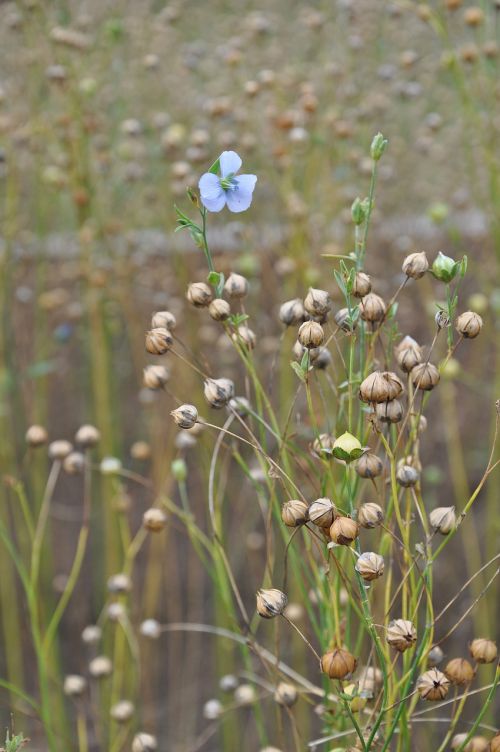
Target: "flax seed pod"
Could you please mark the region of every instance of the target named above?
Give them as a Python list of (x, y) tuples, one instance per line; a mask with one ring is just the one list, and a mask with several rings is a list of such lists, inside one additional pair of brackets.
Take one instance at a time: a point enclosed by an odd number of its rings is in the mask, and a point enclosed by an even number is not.
[(330, 297), (328, 292), (324, 290), (312, 288), (310, 288), (304, 300), (304, 307), (309, 315), (323, 320), (327, 315), (331, 307)]
[(415, 279), (420, 279), (426, 273), (429, 268), (429, 263), (425, 252), (416, 252), (418, 253), (413, 253), (406, 257), (403, 263), (402, 268), (403, 273), (408, 277)]
[(292, 300), (287, 301), (280, 306), (279, 317), (281, 322), (287, 326), (296, 325), (303, 323), (305, 318), (305, 311), (303, 303), (301, 299), (297, 298)]
[(382, 576), (384, 572), (384, 561), (382, 556), (373, 552), (365, 552), (358, 557), (355, 567), (356, 570), (366, 582), (370, 582)]
[(158, 311), (153, 314), (151, 321), (151, 329), (159, 328), (163, 328), (169, 331), (173, 331), (176, 327), (177, 323), (175, 315), (169, 311)]
[(500, 752), (500, 731), (498, 731), (492, 739), (490, 743), (490, 745), (489, 752)]
[(118, 723), (124, 724), (128, 722), (132, 718), (135, 709), (133, 703), (127, 700), (120, 700), (111, 707), (110, 712), (111, 718)]
[(469, 651), (473, 659), (478, 663), (485, 664), (494, 662), (498, 656), (498, 652), (496, 644), (494, 641), (484, 638), (476, 638), (469, 644)]
[(48, 434), (45, 428), (39, 425), (33, 425), (28, 428), (25, 437), (26, 442), (30, 447), (35, 448), (42, 446), (47, 443), (48, 439)]
[(330, 528), (336, 516), (336, 510), (332, 501), (327, 498), (319, 498), (311, 503), (308, 510), (308, 517), (311, 522), (317, 526), (323, 528)]
[(235, 343), (238, 343), (243, 346), (250, 350), (255, 348), (257, 340), (255, 333), (247, 326), (243, 325), (238, 327), (236, 332), (232, 333), (232, 338)]
[(456, 516), (454, 507), (438, 507), (431, 512), (429, 516), (429, 520), (432, 528), (436, 531), (443, 535), (447, 535), (456, 527)]
[(429, 701), (438, 701), (445, 698), (449, 689), (450, 683), (445, 674), (435, 668), (433, 668), (421, 675), (417, 681), (416, 688), (422, 698)]
[(74, 451), (65, 457), (63, 464), (63, 468), (66, 473), (70, 475), (74, 475), (78, 474), (82, 472), (85, 466), (85, 457), (83, 453)]
[(406, 373), (410, 373), (412, 369), (422, 361), (422, 349), (414, 339), (408, 336), (406, 336), (394, 350), (397, 363), (400, 368)]
[(256, 595), (256, 606), (258, 614), (262, 617), (268, 619), (273, 618), (282, 614), (288, 602), (288, 598), (283, 592), (278, 589), (270, 588), (272, 589), (260, 589)]
[(332, 453), (333, 447), (335, 441), (335, 437), (330, 434), (325, 433), (319, 435), (314, 441), (312, 445), (312, 450), (315, 455), (324, 459), (328, 459), (332, 457)]
[(428, 655), (428, 663), (429, 667), (434, 667), (438, 665), (444, 659), (444, 654), (441, 648), (437, 645), (431, 648)]
[(155, 355), (164, 355), (173, 346), (173, 337), (167, 329), (161, 328), (156, 328), (146, 332), (145, 346), (148, 353)]
[(414, 486), (418, 483), (420, 475), (418, 471), (414, 466), (403, 464), (398, 467), (396, 475), (397, 482), (404, 488), (409, 488)]
[(324, 338), (324, 331), (322, 325), (314, 321), (305, 321), (300, 327), (298, 333), (298, 340), (302, 346), (308, 349), (314, 348), (318, 348), (323, 344)]
[(321, 668), (323, 672), (328, 675), (330, 679), (335, 679), (342, 680), (354, 672), (356, 668), (357, 662), (356, 658), (347, 650), (341, 648), (337, 648), (324, 654), (321, 659)]
[(189, 283), (186, 296), (189, 303), (198, 308), (209, 306), (213, 299), (213, 294), (211, 289), (208, 284), (201, 282)]
[(91, 448), (97, 445), (101, 438), (99, 430), (94, 426), (89, 424), (85, 424), (78, 429), (75, 435), (75, 442), (84, 448)]
[(370, 293), (360, 300), (360, 315), (362, 319), (368, 322), (373, 323), (379, 322), (385, 317), (386, 311), (386, 305), (383, 299), (379, 296), (373, 293)]
[(373, 695), (383, 682), (383, 673), (379, 667), (366, 666), (361, 669), (359, 677), (359, 687), (361, 692), (367, 692)]
[(381, 475), (383, 471), (383, 464), (381, 459), (376, 455), (370, 452), (368, 452), (358, 460), (355, 466), (356, 471), (359, 476), (366, 479), (372, 479)]
[(301, 525), (306, 524), (309, 518), (308, 513), (309, 513), (309, 509), (306, 503), (300, 500), (291, 500), (282, 505), (281, 515), (283, 522), (289, 527), (297, 527)]
[(290, 707), (294, 705), (298, 698), (298, 693), (295, 686), (286, 682), (280, 682), (276, 688), (274, 695), (275, 702), (284, 707)]
[(396, 399), (403, 393), (404, 389), (402, 382), (396, 374), (392, 372), (385, 372), (375, 371), (364, 379), (359, 388), (359, 396), (362, 401), (368, 403), (381, 403)]
[(226, 405), (234, 395), (234, 384), (231, 380), (226, 378), (214, 379), (208, 379), (205, 381), (204, 388), (204, 396), (210, 406), (216, 409), (220, 409)]
[(348, 308), (342, 308), (334, 315), (334, 319), (337, 326), (345, 332), (351, 333), (356, 327), (357, 321), (352, 318)]
[(403, 407), (400, 401), (396, 399), (385, 402), (376, 404), (375, 409), (377, 419), (383, 423), (387, 423), (391, 424), (401, 422), (403, 415)]
[(108, 676), (112, 673), (113, 666), (111, 661), (108, 657), (104, 656), (98, 656), (91, 660), (88, 667), (90, 675), (94, 678), (99, 679), (104, 678)]
[(225, 321), (229, 316), (231, 312), (230, 304), (225, 300), (221, 298), (216, 298), (209, 304), (208, 309), (209, 314), (213, 320), (218, 321)]
[(195, 406), (190, 404), (185, 404), (170, 412), (177, 426), (183, 429), (192, 429), (197, 422), (198, 418), (198, 412)]
[(359, 510), (357, 520), (361, 527), (368, 529), (372, 529), (382, 524), (384, 517), (382, 508), (377, 503), (371, 502), (363, 503)]
[(416, 629), (411, 621), (403, 619), (397, 619), (390, 622), (387, 628), (386, 635), (387, 642), (399, 652), (404, 652), (415, 644), (417, 637)]
[(148, 733), (140, 732), (134, 736), (132, 743), (132, 752), (155, 752), (158, 748), (156, 737)]
[(460, 658), (456, 658), (449, 661), (444, 668), (444, 672), (449, 680), (455, 685), (460, 686), (471, 683), (470, 682), (474, 679), (475, 671), (473, 667), (466, 659)]
[(349, 517), (337, 517), (332, 524), (330, 528), (330, 537), (333, 542), (339, 545), (343, 545), (350, 546), (359, 534), (359, 526), (356, 521)]
[(368, 274), (361, 272), (357, 272), (354, 279), (354, 283), (352, 293), (355, 297), (360, 298), (365, 298), (371, 291), (371, 280)]
[(240, 299), (245, 297), (248, 293), (248, 287), (249, 287), (247, 279), (243, 276), (235, 273), (231, 273), (225, 283), (224, 288), (225, 292), (232, 298)]
[(438, 369), (432, 363), (422, 363), (415, 366), (411, 371), (411, 377), (414, 387), (426, 391), (431, 391), (439, 382), (440, 376)]
[(63, 690), (66, 695), (70, 697), (78, 697), (82, 695), (87, 687), (87, 683), (85, 678), (79, 675), (67, 675), (64, 680)]
[(145, 529), (151, 532), (159, 532), (164, 529), (167, 520), (166, 515), (161, 509), (154, 507), (146, 510), (143, 516), (143, 525)]
[(63, 460), (69, 455), (73, 448), (72, 444), (68, 441), (64, 440), (57, 440), (50, 443), (48, 449), (48, 454), (50, 459), (55, 460)]
[(161, 365), (147, 365), (143, 371), (143, 384), (147, 389), (156, 390), (163, 389), (169, 378), (169, 373), (168, 369)]
[(456, 331), (465, 338), (474, 338), (478, 336), (482, 328), (483, 324), (482, 318), (478, 314), (471, 311), (468, 311), (461, 314), (456, 321)]

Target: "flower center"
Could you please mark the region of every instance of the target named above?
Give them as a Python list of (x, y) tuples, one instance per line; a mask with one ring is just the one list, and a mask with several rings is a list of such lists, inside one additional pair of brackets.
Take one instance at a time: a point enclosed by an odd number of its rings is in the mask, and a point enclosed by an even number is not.
[(224, 191), (228, 191), (236, 187), (235, 173), (231, 173), (224, 177), (220, 179), (220, 184)]

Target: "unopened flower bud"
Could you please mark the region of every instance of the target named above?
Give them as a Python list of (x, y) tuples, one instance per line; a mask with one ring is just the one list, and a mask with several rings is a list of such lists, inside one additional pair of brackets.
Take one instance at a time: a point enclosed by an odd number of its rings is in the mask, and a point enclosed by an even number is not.
[(304, 300), (304, 307), (309, 315), (323, 319), (329, 312), (331, 305), (329, 293), (324, 290), (313, 288), (309, 288), (308, 294)]
[(373, 323), (381, 321), (384, 317), (386, 313), (386, 305), (383, 299), (379, 296), (373, 293), (369, 293), (360, 301), (360, 315), (363, 320)]
[(439, 507), (431, 511), (429, 517), (429, 521), (432, 528), (443, 535), (447, 535), (456, 527), (456, 519), (455, 508), (453, 507)]
[(187, 290), (186, 297), (189, 303), (198, 308), (209, 306), (213, 299), (213, 295), (212, 290), (209, 285), (203, 282), (197, 282), (193, 283), (190, 283)]
[(300, 327), (298, 333), (298, 339), (301, 345), (309, 349), (319, 347), (323, 344), (324, 338), (324, 331), (322, 325), (314, 321), (305, 321)]
[(438, 369), (431, 363), (421, 363), (413, 368), (411, 372), (411, 377), (414, 387), (422, 390), (429, 391), (433, 389), (439, 382), (440, 376)]
[(399, 652), (403, 652), (412, 647), (415, 643), (417, 639), (417, 633), (415, 627), (411, 621), (403, 619), (397, 619), (390, 622), (387, 628), (386, 635), (387, 642)]
[(177, 426), (183, 429), (190, 429), (197, 423), (198, 417), (198, 412), (195, 406), (190, 404), (184, 404), (170, 412)]
[(121, 700), (113, 705), (110, 710), (110, 714), (112, 719), (119, 723), (125, 723), (129, 721), (132, 717), (135, 709), (133, 703), (127, 700)]
[(164, 355), (170, 349), (173, 344), (173, 337), (167, 329), (161, 328), (156, 328), (146, 332), (145, 346), (148, 353), (155, 355)]
[(132, 743), (132, 752), (155, 752), (158, 748), (156, 737), (148, 733), (140, 732), (134, 736)]
[(364, 580), (370, 582), (382, 576), (384, 572), (384, 561), (383, 557), (376, 553), (372, 552), (365, 552), (358, 557), (355, 567), (356, 570)]
[(402, 464), (397, 468), (396, 478), (398, 483), (403, 487), (407, 488), (415, 486), (418, 483), (420, 475), (418, 470), (414, 467), (410, 465), (406, 464)]
[(229, 316), (231, 312), (230, 304), (225, 300), (221, 298), (216, 298), (209, 304), (208, 308), (209, 316), (216, 321), (222, 321), (226, 320)]
[(85, 448), (90, 448), (95, 446), (100, 440), (100, 432), (95, 426), (88, 424), (81, 426), (77, 431), (75, 435), (75, 442)]
[(147, 510), (146, 510), (143, 516), (143, 524), (144, 528), (151, 532), (158, 532), (164, 529), (167, 520), (166, 515), (160, 508), (153, 507)]
[(73, 448), (71, 442), (64, 440), (57, 440), (50, 443), (48, 449), (49, 458), (55, 460), (62, 460), (69, 455)]
[(396, 399), (385, 402), (376, 404), (376, 408), (375, 408), (377, 419), (384, 423), (397, 423), (401, 421), (403, 416), (403, 407), (400, 401)]
[(460, 686), (470, 683), (474, 678), (475, 674), (475, 668), (465, 659), (460, 657), (451, 660), (447, 663), (444, 669), (444, 672), (449, 680), (455, 685)]
[(85, 678), (79, 675), (67, 675), (64, 680), (63, 690), (65, 695), (72, 697), (76, 697), (81, 696), (84, 692), (86, 688), (87, 684)]
[(153, 314), (151, 322), (151, 329), (159, 328), (163, 328), (169, 331), (173, 331), (176, 327), (177, 323), (175, 315), (169, 311), (158, 311)]
[(286, 526), (292, 527), (296, 527), (304, 524), (308, 521), (309, 517), (308, 515), (309, 509), (306, 503), (300, 500), (291, 500), (283, 504), (281, 512), (281, 517)]
[(231, 380), (226, 378), (212, 379), (208, 378), (205, 382), (204, 387), (204, 395), (206, 400), (210, 406), (216, 409), (220, 409), (226, 405), (234, 395), (234, 384)]
[(374, 137), (371, 144), (370, 151), (371, 156), (374, 161), (379, 161), (386, 149), (388, 144), (388, 140), (379, 132)]
[(303, 303), (301, 299), (297, 298), (292, 300), (287, 301), (280, 306), (279, 317), (281, 322), (287, 326), (296, 325), (303, 323), (305, 316), (305, 311)]
[(357, 462), (355, 466), (355, 470), (360, 477), (367, 479), (375, 478), (381, 475), (383, 471), (383, 462), (378, 456), (370, 452), (368, 452), (361, 457)]
[(98, 656), (90, 661), (88, 669), (91, 676), (98, 679), (107, 677), (111, 674), (112, 670), (112, 662), (108, 657), (104, 656)]
[(363, 272), (357, 272), (354, 279), (354, 283), (352, 293), (355, 297), (359, 298), (363, 298), (368, 295), (371, 291), (371, 280), (369, 275)]
[(377, 503), (371, 502), (363, 503), (359, 510), (357, 520), (361, 527), (368, 529), (372, 529), (382, 524), (384, 517), (382, 508)]
[(33, 425), (28, 428), (25, 437), (26, 443), (33, 448), (39, 447), (47, 443), (48, 439), (48, 434), (45, 428), (39, 425)]
[(321, 659), (321, 670), (332, 679), (343, 680), (355, 671), (357, 663), (356, 658), (347, 650), (341, 648), (337, 648), (324, 654)]
[(335, 519), (330, 528), (330, 537), (333, 542), (339, 545), (343, 545), (350, 546), (359, 534), (359, 527), (358, 522), (349, 517), (342, 517), (340, 516)]
[(293, 706), (296, 702), (298, 698), (298, 694), (297, 690), (295, 686), (289, 683), (285, 682), (280, 682), (276, 688), (274, 694), (274, 698), (277, 703), (282, 706), (289, 707)]
[(431, 270), (435, 278), (445, 283), (451, 282), (455, 276), (458, 270), (459, 262), (456, 262), (439, 251), (438, 255), (434, 261)]
[(288, 602), (287, 596), (281, 590), (272, 588), (273, 589), (260, 589), (256, 595), (256, 605), (258, 614), (264, 618), (273, 618), (282, 614)]
[(483, 325), (482, 318), (476, 312), (468, 311), (461, 314), (456, 321), (456, 331), (465, 338), (474, 338), (478, 336)]
[(409, 255), (405, 258), (402, 267), (402, 271), (408, 277), (415, 279), (419, 279), (429, 270), (429, 263), (425, 252), (417, 252)]
[(469, 644), (469, 650), (472, 657), (477, 663), (485, 664), (494, 662), (497, 658), (498, 652), (496, 644), (494, 641), (484, 638), (476, 638)]
[(319, 498), (311, 503), (308, 510), (308, 516), (310, 521), (317, 526), (323, 528), (330, 528), (336, 516), (336, 510), (332, 501), (327, 498)]
[(231, 273), (225, 283), (224, 288), (226, 293), (232, 298), (240, 299), (246, 296), (248, 292), (248, 280), (243, 276), (235, 273)]
[(163, 388), (169, 379), (169, 371), (165, 366), (159, 365), (147, 365), (143, 371), (143, 386), (152, 390), (158, 390)]
[(171, 464), (171, 470), (173, 478), (179, 483), (181, 483), (185, 481), (187, 477), (187, 466), (185, 460), (182, 458), (178, 458), (173, 460)]
[(353, 202), (351, 206), (351, 215), (354, 225), (360, 226), (365, 221), (367, 214), (367, 207), (366, 203), (362, 201), (359, 197), (356, 197)]
[(449, 689), (450, 683), (445, 674), (440, 671), (436, 668), (433, 668), (421, 675), (417, 681), (416, 687), (422, 699), (430, 701), (438, 701), (445, 698)]

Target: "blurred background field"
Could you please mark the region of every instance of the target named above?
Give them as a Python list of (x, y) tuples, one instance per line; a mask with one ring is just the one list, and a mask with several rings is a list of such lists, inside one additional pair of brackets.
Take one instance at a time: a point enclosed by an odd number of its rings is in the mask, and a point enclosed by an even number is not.
[[(102, 439), (93, 453), (92, 530), (81, 577), (62, 620), (50, 683), (56, 695), (61, 675), (84, 674), (93, 650), (80, 641), (84, 626), (95, 623), (109, 599), (107, 579), (121, 570), (129, 538), (140, 526), (143, 513), (160, 493), (184, 502), (203, 527), (206, 516), (206, 480), (212, 447), (210, 436), (188, 441), (169, 420), (172, 398), (143, 389), (144, 333), (154, 310), (171, 309), (178, 317), (177, 337), (208, 367), (242, 379), (235, 353), (224, 347), (217, 324), (184, 303), (187, 282), (206, 278), (201, 256), (183, 234), (175, 235), (174, 202), (186, 210), (186, 186), (194, 186), (223, 149), (236, 149), (258, 181), (251, 213), (211, 218), (211, 245), (219, 270), (244, 273), (251, 285), (246, 305), (260, 342), (255, 357), (268, 371), (277, 357), (280, 394), (294, 394), (289, 350), (293, 342), (276, 319), (279, 304), (316, 286), (330, 290), (336, 307), (342, 307), (327, 255), (352, 251), (351, 202), (368, 191), (371, 167), (367, 154), (373, 134), (382, 130), (390, 144), (381, 166), (366, 266), (387, 299), (401, 282), (400, 264), (409, 251), (424, 250), (432, 260), (439, 250), (456, 259), (468, 254), (469, 271), (461, 293), (462, 308), (477, 310), (485, 321), (483, 336), (450, 360), (440, 391), (433, 398), (432, 427), (423, 440), (425, 494), (430, 506), (460, 505), (481, 477), (489, 455), (500, 376), (498, 341), (500, 233), (500, 83), (498, 54), (500, 5), (497, 0), (414, 2), (252, 0), (70, 2), (0, 2), (0, 408), (1, 518), (22, 549), (24, 545), (17, 485), (20, 480), (36, 508), (43, 494), (49, 466), (45, 450), (28, 450), (24, 434), (32, 423), (46, 426), (51, 439), (70, 439), (82, 423), (96, 424)], [(129, 604), (133, 651), (141, 653), (140, 675), (122, 679), (136, 687), (139, 725), (158, 735), (160, 750), (256, 750), (258, 743), (248, 710), (238, 709), (218, 727), (203, 716), (203, 703), (215, 696), (229, 702), (218, 686), (221, 675), (245, 671), (235, 648), (205, 635), (172, 632), (150, 642), (137, 633), (143, 619), (223, 625), (220, 602), (181, 525), (172, 516), (161, 536), (151, 538), (139, 553)], [(55, 490), (40, 578), (41, 611), (52, 608), (65, 587), (81, 524), (83, 478), (62, 473)], [(37, 690), (33, 650), (19, 582), (5, 548), (0, 548), (0, 676), (35, 695)], [(436, 576), (445, 599), (497, 552), (500, 521), (495, 480), (485, 487), (465, 549), (456, 538)], [(253, 489), (228, 475), (226, 526), (235, 540), (233, 567), (249, 605), (262, 576), (263, 538), (258, 510), (244, 502)], [(438, 285), (428, 278), (407, 290), (399, 311), (402, 330), (418, 339), (431, 340)], [(6, 688), (1, 690), (0, 716), (4, 728), (13, 712), (16, 728), (32, 738), (32, 750), (46, 750), (42, 728), (28, 704)], [(461, 647), (478, 631), (498, 639), (498, 587), (494, 586), (452, 637)], [(199, 379), (166, 358), (172, 394), (195, 405), (202, 393)], [(440, 629), (445, 632), (481, 592), (491, 575), (483, 573)], [(102, 457), (118, 457), (129, 475), (107, 477), (98, 471)], [(303, 654), (303, 645), (292, 636), (285, 640), (284, 655)], [(175, 459), (186, 460), (186, 481), (171, 471)], [(59, 712), (72, 719), (76, 711), (60, 697)], [(111, 623), (105, 638), (116, 651)], [(131, 748), (127, 738), (111, 752)]]

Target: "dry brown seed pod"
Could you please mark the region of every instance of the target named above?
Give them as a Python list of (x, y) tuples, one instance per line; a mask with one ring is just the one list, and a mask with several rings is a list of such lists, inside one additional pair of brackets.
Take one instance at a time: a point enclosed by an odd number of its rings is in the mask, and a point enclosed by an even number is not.
[(216, 298), (209, 304), (208, 308), (209, 316), (216, 321), (222, 321), (226, 320), (229, 316), (231, 312), (230, 304), (225, 300), (221, 298)]
[(324, 318), (329, 312), (331, 305), (329, 294), (327, 291), (313, 288), (309, 288), (308, 294), (304, 300), (304, 307), (308, 314), (319, 318)]
[(421, 675), (417, 681), (416, 688), (422, 698), (429, 701), (438, 701), (445, 698), (449, 689), (450, 683), (445, 674), (436, 668), (433, 668)]
[(368, 274), (361, 272), (357, 272), (355, 276), (353, 288), (352, 293), (355, 297), (360, 298), (365, 298), (371, 291), (371, 280)]
[(133, 703), (127, 700), (120, 700), (111, 707), (110, 712), (111, 718), (118, 723), (125, 723), (129, 721), (132, 717), (135, 709)]
[(403, 464), (398, 467), (396, 475), (397, 482), (402, 486), (406, 488), (414, 486), (418, 483), (420, 475), (419, 471), (414, 467), (407, 464)]
[[(468, 734), (466, 733), (461, 733), (453, 736), (450, 746), (452, 750), (456, 750), (460, 748), (463, 744), (467, 738)], [(467, 750), (467, 747), (465, 747), (465, 750)]]
[(429, 516), (429, 520), (432, 528), (443, 535), (447, 535), (456, 527), (456, 520), (455, 507), (438, 507), (431, 512)]
[(260, 589), (256, 595), (256, 605), (257, 611), (262, 618), (273, 618), (282, 614), (288, 602), (288, 598), (281, 590), (272, 588), (270, 589)]
[(483, 10), (479, 7), (475, 6), (471, 6), (465, 10), (464, 15), (464, 22), (469, 26), (475, 27), (481, 24), (484, 20), (484, 14)]
[(300, 327), (298, 333), (298, 340), (300, 344), (308, 349), (314, 348), (318, 348), (323, 344), (324, 338), (324, 331), (322, 325), (314, 321), (305, 321)]
[(465, 338), (474, 338), (478, 336), (482, 328), (483, 324), (482, 318), (476, 312), (468, 311), (461, 314), (456, 321), (456, 331)]
[(77, 431), (75, 435), (75, 442), (85, 448), (90, 448), (96, 446), (100, 439), (101, 438), (99, 430), (94, 426), (89, 424), (85, 424), (80, 427)]
[(368, 502), (363, 504), (362, 504), (358, 512), (357, 521), (359, 522), (360, 526), (366, 529), (372, 529), (380, 525), (383, 521), (384, 515), (381, 506), (373, 502)]
[(401, 421), (403, 416), (403, 407), (400, 401), (396, 399), (385, 402), (376, 404), (375, 411), (378, 420), (384, 423), (397, 423)]
[(328, 459), (332, 457), (333, 446), (335, 441), (335, 437), (330, 434), (320, 434), (314, 441), (312, 445), (312, 449), (315, 454), (320, 457)]
[(409, 373), (417, 365), (421, 363), (422, 359), (422, 349), (414, 339), (408, 336), (406, 336), (394, 350), (396, 359), (398, 365), (404, 372)]
[(500, 752), (500, 731), (498, 731), (492, 739), (490, 743), (490, 748), (489, 752)]
[(274, 694), (274, 698), (277, 703), (281, 705), (286, 707), (290, 707), (294, 705), (298, 698), (298, 694), (297, 690), (295, 686), (289, 683), (285, 682), (280, 682), (276, 688)]
[(429, 263), (425, 252), (418, 252), (410, 254), (406, 257), (403, 263), (402, 268), (403, 273), (408, 277), (415, 279), (420, 279), (427, 271), (429, 267)]
[(428, 654), (428, 663), (429, 667), (433, 667), (439, 664), (443, 660), (444, 654), (441, 648), (437, 645), (432, 647)]
[(156, 737), (150, 734), (142, 732), (138, 732), (134, 737), (132, 743), (132, 752), (155, 752), (158, 748)]
[(146, 332), (145, 346), (148, 353), (155, 355), (162, 355), (168, 352), (168, 350), (173, 346), (173, 338), (171, 334), (167, 329), (161, 328), (156, 328)]
[(48, 433), (44, 427), (35, 424), (29, 427), (26, 433), (25, 438), (28, 445), (33, 448), (39, 447), (47, 443), (48, 439)]
[(63, 690), (65, 695), (72, 697), (76, 697), (81, 696), (87, 687), (87, 683), (85, 678), (79, 675), (67, 675), (64, 680)]
[(359, 396), (362, 401), (369, 403), (376, 403), (385, 402), (396, 399), (403, 393), (404, 389), (402, 382), (396, 374), (392, 372), (387, 372), (375, 371), (367, 376), (360, 385), (359, 392)]
[(311, 362), (312, 362), (315, 369), (323, 370), (327, 368), (331, 364), (333, 360), (332, 356), (329, 350), (325, 347), (320, 347), (317, 357), (311, 358)]
[(356, 471), (359, 476), (366, 479), (370, 479), (375, 478), (381, 475), (383, 471), (383, 462), (378, 456), (372, 453), (368, 452), (358, 460), (355, 466)]
[(164, 529), (167, 519), (166, 514), (159, 508), (152, 507), (145, 511), (143, 517), (143, 524), (144, 528), (151, 532), (158, 532)]
[(493, 662), (496, 660), (498, 653), (497, 647), (495, 642), (489, 639), (483, 638), (476, 638), (469, 644), (469, 651), (473, 659), (478, 663), (484, 664)]
[(475, 673), (474, 667), (465, 659), (460, 657), (451, 660), (447, 663), (444, 669), (444, 672), (450, 681), (454, 684), (458, 686), (464, 685), (469, 683), (474, 679)]
[(143, 371), (143, 386), (152, 390), (158, 390), (163, 388), (169, 379), (169, 371), (165, 366), (159, 365), (147, 365)]
[(183, 429), (190, 429), (197, 423), (198, 417), (198, 412), (195, 406), (190, 404), (184, 404), (170, 412), (177, 426)]
[(411, 621), (403, 619), (397, 619), (390, 622), (387, 628), (386, 635), (387, 642), (399, 652), (403, 652), (410, 648), (415, 644), (417, 637), (416, 629)]
[(255, 334), (250, 328), (244, 325), (238, 327), (237, 331), (232, 334), (232, 338), (235, 343), (238, 343), (249, 349), (254, 349), (257, 339)]
[(71, 475), (81, 473), (85, 466), (85, 457), (83, 453), (74, 451), (65, 457), (63, 464), (63, 468), (65, 472)]
[(123, 573), (119, 573), (110, 577), (107, 582), (107, 587), (109, 592), (115, 594), (124, 594), (130, 592), (132, 587), (132, 583), (130, 577)]
[(169, 311), (158, 311), (153, 314), (151, 322), (151, 329), (159, 328), (163, 328), (169, 331), (173, 331), (177, 324), (176, 318), (174, 314)]
[(332, 679), (342, 680), (354, 672), (356, 668), (357, 662), (356, 658), (347, 650), (341, 648), (337, 648), (323, 655), (321, 659), (321, 670)]
[(240, 299), (246, 296), (248, 292), (248, 287), (249, 287), (247, 279), (243, 276), (235, 273), (231, 273), (225, 283), (224, 288), (225, 292), (232, 298)]
[(349, 546), (359, 536), (359, 526), (357, 522), (349, 517), (342, 517), (340, 516), (335, 519), (330, 528), (330, 537), (333, 542), (339, 545), (345, 545)]
[(69, 455), (73, 448), (72, 444), (66, 440), (57, 440), (50, 443), (48, 449), (48, 454), (50, 459), (57, 460), (62, 460)]
[(486, 737), (482, 736), (473, 736), (466, 745), (463, 752), (490, 752), (492, 748), (490, 746), (490, 742)]
[(291, 500), (283, 504), (281, 512), (281, 517), (286, 526), (292, 527), (296, 527), (307, 523), (309, 516), (309, 509), (306, 503), (300, 500)]
[(343, 308), (335, 313), (334, 318), (335, 322), (339, 328), (346, 332), (352, 332), (356, 326), (357, 322), (351, 320), (351, 316), (348, 308)]
[(383, 557), (376, 553), (372, 552), (365, 552), (358, 557), (355, 567), (356, 570), (364, 580), (370, 582), (382, 576), (384, 572), (384, 561)]
[(201, 282), (196, 282), (194, 283), (190, 283), (186, 294), (187, 299), (194, 307), (206, 307), (213, 301), (213, 294), (212, 290), (208, 284)]
[(94, 678), (100, 679), (106, 677), (110, 675), (112, 671), (112, 662), (108, 657), (104, 656), (98, 656), (91, 660), (88, 667), (90, 675)]
[(330, 528), (336, 516), (336, 508), (331, 500), (327, 498), (319, 498), (311, 503), (308, 510), (308, 516), (310, 521), (317, 526), (323, 528)]
[(297, 298), (292, 300), (287, 301), (280, 306), (279, 317), (281, 322), (287, 326), (296, 325), (303, 323), (305, 316), (305, 311), (303, 303), (301, 299)]
[(206, 400), (210, 406), (216, 409), (220, 409), (226, 405), (234, 395), (234, 384), (231, 380), (226, 378), (212, 379), (208, 378), (205, 382), (204, 387), (204, 395)]
[(368, 692), (373, 694), (377, 688), (377, 687), (381, 685), (383, 681), (383, 673), (379, 667), (366, 666), (361, 669), (358, 680), (360, 692)]
[(414, 387), (422, 390), (429, 391), (433, 389), (439, 382), (440, 376), (438, 369), (432, 363), (422, 363), (415, 366), (411, 371), (411, 376)]
[(383, 299), (379, 296), (373, 293), (369, 293), (360, 301), (360, 315), (363, 320), (374, 323), (382, 320), (386, 313), (386, 305)]

